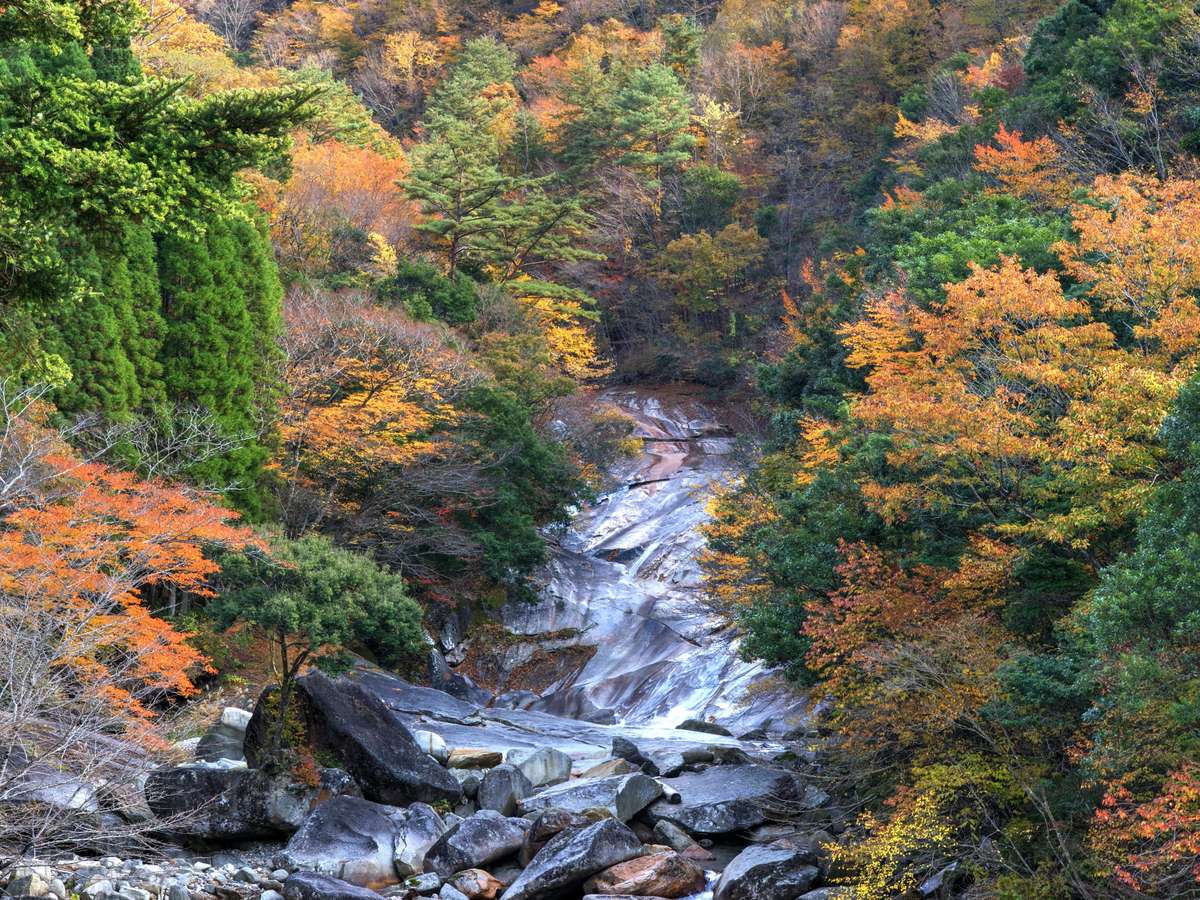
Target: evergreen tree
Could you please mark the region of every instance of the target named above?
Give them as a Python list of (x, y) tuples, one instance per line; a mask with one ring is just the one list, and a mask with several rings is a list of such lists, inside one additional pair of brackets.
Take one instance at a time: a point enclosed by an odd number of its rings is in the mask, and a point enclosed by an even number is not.
[(510, 83), (498, 88), (493, 78), (512, 73), (509, 52), (490, 41), (480, 40), (468, 44), (470, 51), (433, 97), (422, 125), (427, 139), (410, 153), (411, 173), (404, 186), (409, 196), (419, 201), (428, 218), (416, 227), (435, 236), (446, 252), (451, 278), (465, 262), (478, 271), (487, 266), (494, 280), (505, 282), (546, 263), (594, 256), (577, 248), (577, 238), (590, 221), (578, 196), (559, 197), (551, 192), (553, 177), (513, 174), (506, 166), (514, 93)]
[(280, 325), (281, 288), (266, 235), (248, 221), (238, 218), (213, 218), (200, 238), (169, 236), (160, 243), (159, 263), (166, 328), (163, 358), (167, 399), (177, 404), (200, 407), (212, 415), (222, 430), (244, 442), (237, 449), (196, 465), (190, 475), (197, 480), (227, 489), (245, 511), (253, 515), (261, 512), (257, 472), (268, 456), (258, 437), (263, 425), (262, 411), (270, 407), (275, 391), (271, 373)]
[(661, 186), (664, 174), (689, 159), (696, 140), (687, 130), (690, 123), (689, 103), (686, 91), (673, 71), (667, 66), (656, 64), (634, 71), (615, 97), (613, 129), (619, 151), (618, 164), (645, 171), (652, 186)]
[(67, 408), (94, 408), (115, 416), (156, 398), (154, 353), (156, 299), (149, 283), (153, 255), (147, 253), (149, 235), (194, 229), (201, 219), (235, 213), (237, 173), (277, 158), (313, 90), (236, 91), (194, 99), (182, 96), (179, 84), (142, 76), (130, 51), (130, 37), (145, 15), (133, 0), (86, 4), (67, 1), (0, 10), (0, 189), (0, 374), (22, 373), (24, 377), (45, 378), (51, 370), (65, 376), (64, 352), (82, 367), (74, 383), (60, 397)]

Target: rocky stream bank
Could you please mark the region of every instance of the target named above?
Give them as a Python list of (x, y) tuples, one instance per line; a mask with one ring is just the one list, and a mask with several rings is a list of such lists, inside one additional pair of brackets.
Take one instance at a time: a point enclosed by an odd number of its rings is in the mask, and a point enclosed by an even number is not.
[[(430, 688), (364, 665), (333, 680), (314, 670), (298, 682), (305, 764), (278, 771), (264, 750), (271, 727), (269, 690), (253, 710), (226, 709), (205, 735), (177, 748), (188, 761), (143, 770), (138, 800), (119, 814), (155, 829), (163, 844), (143, 860), (106, 855), (102, 840), (75, 858), (29, 861), (1, 876), (9, 896), (96, 900), (241, 900), (374, 900), (379, 897), (491, 900), (613, 900), (630, 897), (706, 900), (826, 900), (847, 894), (831, 882), (829, 847), (845, 832), (846, 818), (822, 788), (819, 745), (795, 696), (775, 685), (768, 670), (738, 657), (738, 635), (703, 602), (698, 556), (710, 490), (735, 475), (733, 430), (691, 395), (623, 390), (601, 397), (633, 419), (644, 451), (612, 472), (616, 487), (579, 512), (566, 532), (554, 535), (538, 603), (510, 603), (484, 622), (466, 605), (434, 618)], [(95, 805), (97, 829), (113, 818), (97, 789), (84, 800)]]

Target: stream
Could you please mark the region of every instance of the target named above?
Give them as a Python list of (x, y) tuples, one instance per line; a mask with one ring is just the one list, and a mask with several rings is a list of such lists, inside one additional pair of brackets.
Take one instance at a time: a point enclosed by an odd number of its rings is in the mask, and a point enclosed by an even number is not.
[(538, 602), (510, 602), (500, 612), (506, 630), (528, 640), (502, 663), (510, 674), (530, 662), (544, 674), (530, 648), (583, 650), (522, 704), (525, 710), (600, 724), (670, 728), (689, 718), (713, 721), (738, 734), (762, 727), (779, 734), (803, 722), (800, 700), (777, 684), (768, 668), (739, 658), (740, 637), (704, 600), (699, 555), (705, 542), (699, 528), (709, 517), (706, 507), (715, 487), (736, 476), (733, 433), (697, 395), (680, 389), (608, 390), (597, 397), (631, 417), (644, 450), (636, 457), (619, 460), (611, 474), (616, 487), (577, 511), (564, 533), (554, 535)]

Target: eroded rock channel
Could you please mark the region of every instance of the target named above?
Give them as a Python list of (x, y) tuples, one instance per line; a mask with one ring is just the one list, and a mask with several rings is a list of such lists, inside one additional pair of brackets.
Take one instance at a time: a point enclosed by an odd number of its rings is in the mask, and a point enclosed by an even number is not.
[[(845, 818), (824, 792), (796, 697), (749, 688), (769, 674), (738, 657), (738, 637), (702, 603), (697, 558), (711, 485), (733, 475), (732, 434), (705, 406), (688, 396), (626, 392), (608, 396), (636, 420), (645, 452), (621, 464), (617, 487), (580, 512), (554, 549), (540, 600), (500, 611), (510, 657), (495, 662), (498, 695), (455, 672), (473, 652), (471, 629), (443, 631), (435, 668), (447, 690), (413, 684), (366, 665), (334, 679), (315, 671), (299, 679), (294, 705), (303, 740), (303, 771), (273, 767), (265, 750), (277, 707), (268, 691), (253, 711), (227, 710), (198, 748), (201, 759), (155, 769), (145, 777), (146, 814), (156, 817), (173, 849), (151, 862), (113, 857), (67, 860), (17, 870), (12, 877), (23, 895), (77, 894), (90, 900), (151, 900), (155, 897), (285, 900), (376, 900), (379, 896), (452, 900), (568, 900), (634, 897), (727, 900), (828, 900), (845, 890), (830, 886), (828, 846)], [(524, 665), (569, 647), (534, 690), (510, 682)]]

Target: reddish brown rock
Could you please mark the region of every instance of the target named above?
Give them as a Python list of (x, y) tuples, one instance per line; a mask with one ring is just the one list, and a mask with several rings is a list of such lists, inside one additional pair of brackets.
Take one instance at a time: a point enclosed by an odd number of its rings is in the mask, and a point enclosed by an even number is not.
[(585, 883), (584, 892), (590, 894), (604, 894), (646, 896), (669, 898), (680, 898), (703, 890), (705, 886), (705, 876), (700, 866), (678, 853), (670, 850), (637, 858), (616, 865), (594, 876)]
[(472, 868), (459, 872), (445, 882), (472, 900), (494, 900), (502, 892), (504, 885), (496, 878), (484, 870)]

